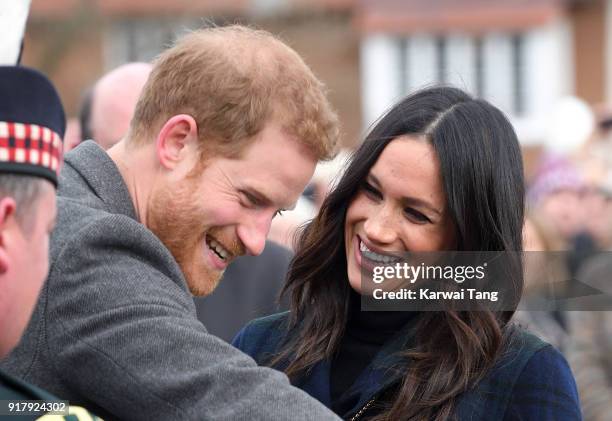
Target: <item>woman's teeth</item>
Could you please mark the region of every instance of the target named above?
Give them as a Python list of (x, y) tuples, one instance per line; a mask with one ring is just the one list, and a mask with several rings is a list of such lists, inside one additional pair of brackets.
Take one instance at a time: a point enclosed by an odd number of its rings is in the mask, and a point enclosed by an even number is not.
[(209, 238), (208, 240), (207, 238), (207, 244), (211, 250), (213, 250), (221, 259), (226, 260), (230, 255), (230, 253), (219, 243), (213, 239)]
[(381, 263), (386, 263), (384, 264), (393, 263), (398, 261), (401, 259), (398, 257), (385, 255), (376, 253), (370, 250), (363, 242), (364, 241), (359, 240), (359, 248), (362, 254), (363, 255), (370, 260)]

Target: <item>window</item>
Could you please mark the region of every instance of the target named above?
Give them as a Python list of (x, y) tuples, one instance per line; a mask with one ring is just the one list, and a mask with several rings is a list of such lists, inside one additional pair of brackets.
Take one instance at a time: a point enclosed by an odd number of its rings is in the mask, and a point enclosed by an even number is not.
[(513, 110), (516, 115), (520, 115), (524, 113), (525, 109), (525, 93), (523, 72), (524, 70), (524, 42), (523, 37), (519, 34), (515, 34), (511, 36), (512, 52), (512, 63), (513, 85)]
[(484, 78), (485, 74), (483, 58), (484, 50), (482, 37), (477, 37), (474, 39), (475, 55), (475, 90), (474, 94), (479, 97), (484, 97)]
[(525, 111), (524, 64), (524, 39), (522, 34), (505, 35), (500, 34), (476, 36), (454, 35), (432, 36), (418, 36), (396, 39), (400, 66), (398, 73), (401, 79), (399, 84), (403, 93), (428, 85), (439, 83), (451, 84), (468, 91), (477, 96), (491, 101), (507, 112), (518, 115)]
[(197, 28), (202, 26), (202, 19), (174, 19), (164, 20), (160, 19), (138, 20), (125, 19), (111, 23), (105, 37), (105, 64), (107, 69), (111, 69), (127, 62), (140, 61), (149, 62), (174, 42), (176, 38), (189, 29)]
[(437, 81), (443, 83), (448, 81), (448, 77), (447, 52), (447, 45), (446, 38), (442, 36), (438, 36), (435, 42), (436, 47), (437, 69)]

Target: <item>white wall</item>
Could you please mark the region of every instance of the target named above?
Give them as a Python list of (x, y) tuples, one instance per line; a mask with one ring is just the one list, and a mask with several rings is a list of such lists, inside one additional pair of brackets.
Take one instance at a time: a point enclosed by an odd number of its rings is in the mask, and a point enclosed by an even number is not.
[(472, 93), (476, 92), (475, 56), (476, 56), (475, 45), (473, 38), (462, 34), (450, 34), (446, 37), (446, 47), (445, 51), (446, 59), (446, 67), (444, 77), (445, 82), (454, 86)]
[(401, 53), (398, 42), (394, 37), (380, 34), (366, 36), (362, 41), (360, 47), (360, 61), (362, 104), (362, 114), (365, 127), (367, 127), (377, 119), (402, 95), (401, 88)]
[(605, 83), (605, 101), (608, 103), (612, 103), (612, 0), (607, 0), (605, 7), (605, 38), (604, 43), (605, 65), (604, 85)]
[(514, 84), (512, 50), (512, 40), (510, 34), (502, 33), (491, 33), (483, 37), (483, 73), (485, 76), (483, 82), (483, 97), (490, 101), (506, 113), (513, 113), (513, 98)]
[(519, 137), (524, 144), (535, 144), (541, 142), (546, 130), (546, 124), (555, 106), (561, 98), (574, 93), (573, 80), (574, 76), (572, 35), (570, 23), (566, 20), (558, 20), (546, 26), (529, 31), (526, 35), (524, 51), (525, 111), (525, 117), (513, 118)]
[(419, 34), (411, 37), (407, 43), (407, 51), (406, 55), (407, 59), (407, 70), (409, 92), (437, 82), (437, 68), (436, 41), (435, 37), (425, 34)]

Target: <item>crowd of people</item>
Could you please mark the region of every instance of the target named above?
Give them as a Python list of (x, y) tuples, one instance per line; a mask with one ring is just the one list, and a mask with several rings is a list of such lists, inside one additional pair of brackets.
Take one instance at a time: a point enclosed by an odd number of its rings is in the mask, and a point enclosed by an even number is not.
[[(337, 154), (340, 123), (323, 86), (296, 52), (267, 31), (235, 25), (202, 29), (183, 36), (151, 63), (130, 63), (109, 72), (84, 93), (79, 118), (68, 131), (59, 95), (44, 74), (17, 64), (0, 67), (0, 321), (0, 396), (3, 401), (65, 401), (73, 417), (132, 420), (338, 420), (605, 420), (612, 411), (612, 322), (607, 277), (612, 267), (606, 251), (612, 247), (612, 143), (609, 120), (603, 114), (591, 139), (580, 153), (564, 156), (543, 153), (533, 177), (525, 179), (521, 146), (511, 123), (496, 106), (451, 86), (434, 86), (410, 93), (381, 116), (355, 151)], [(514, 292), (550, 289), (550, 281), (563, 283), (565, 301), (556, 299), (552, 308), (532, 302), (522, 309), (517, 299), (502, 309), (447, 306), (435, 311), (364, 311), (364, 273), (405, 253), (507, 253), (513, 272), (504, 280)], [(596, 289), (604, 299), (601, 308), (571, 308), (576, 283)], [(541, 277), (526, 254), (535, 253), (547, 262), (548, 277)]]
[[(544, 153), (539, 161), (533, 178), (528, 185), (528, 212), (524, 232), (524, 246), (527, 258), (547, 264), (547, 269), (553, 276), (536, 276), (541, 272), (535, 269), (527, 281), (530, 288), (550, 287), (550, 280), (569, 280), (558, 286), (559, 293), (570, 298), (548, 308), (533, 307), (530, 311), (518, 312), (516, 319), (561, 350), (567, 359), (577, 382), (584, 420), (604, 420), (609, 418), (612, 410), (612, 345), (610, 332), (611, 312), (610, 299), (612, 291), (609, 280), (611, 266), (612, 231), (612, 168), (609, 161), (611, 141), (608, 122), (609, 114), (598, 115), (596, 126), (588, 142), (576, 153), (564, 155)], [(596, 297), (581, 305), (581, 296), (589, 294)], [(585, 285), (594, 289), (582, 293), (578, 288)]]

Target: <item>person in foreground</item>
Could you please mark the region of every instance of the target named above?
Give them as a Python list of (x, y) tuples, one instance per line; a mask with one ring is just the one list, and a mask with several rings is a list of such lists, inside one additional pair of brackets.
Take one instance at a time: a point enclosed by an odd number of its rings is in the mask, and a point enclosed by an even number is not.
[(235, 26), (191, 32), (158, 57), (138, 102), (127, 136), (107, 152), (93, 141), (86, 141), (67, 154), (59, 183), (57, 224), (51, 239), (51, 265), (46, 284), (22, 342), (1, 365), (12, 374), (46, 388), (62, 398), (84, 405), (108, 420), (282, 420), (337, 419), (333, 412), (290, 384), (285, 375), (264, 367), (258, 367), (252, 359), (208, 332), (196, 316), (192, 295), (210, 294), (229, 263), (239, 254), (261, 254), (272, 218), (279, 210), (292, 206), (311, 177), (317, 160), (331, 156), (337, 137), (336, 117), (325, 97), (323, 87), (295, 52), (266, 32)]
[(409, 95), (381, 118), (355, 154), (342, 178), (324, 202), (318, 216), (302, 231), (284, 292), (290, 295), (290, 311), (253, 321), (238, 334), (233, 343), (260, 363), (285, 371), (294, 384), (309, 393), (345, 419), (408, 420), (579, 420), (581, 416), (575, 383), (567, 363), (556, 349), (508, 322), (513, 312), (473, 311), (365, 312), (360, 307), (361, 269), (401, 252), (460, 251), (521, 251), (524, 195), (522, 159), (515, 133), (503, 114), (485, 101), (476, 100), (454, 87), (434, 87)]
[[(17, 346), (31, 317), (49, 269), (49, 239), (56, 219), (56, 194), (57, 178), (62, 162), (62, 138), (65, 128), (65, 115), (59, 96), (50, 81), (38, 71), (20, 66), (0, 66), (0, 175), (0, 358), (4, 358)], [(31, 385), (0, 370), (0, 384), (1, 418), (5, 420), (14, 419), (23, 421), (36, 419), (47, 411), (15, 411), (15, 403), (24, 400), (37, 400), (51, 404), (59, 399), (41, 388)], [(83, 408), (71, 407), (65, 409), (66, 416), (74, 420), (99, 420)], [(49, 421), (66, 419), (58, 414), (50, 414), (42, 418)]]

